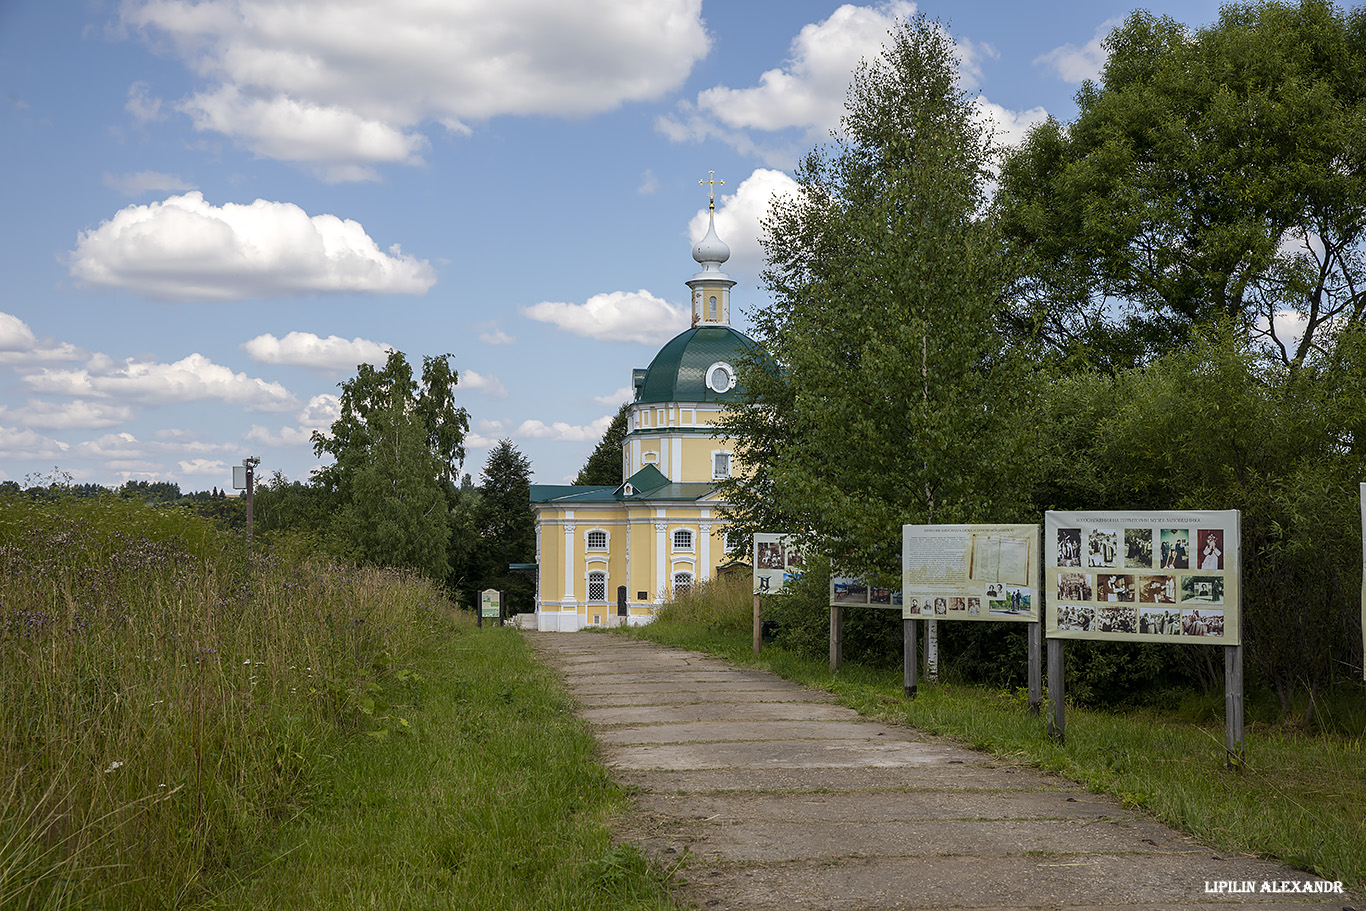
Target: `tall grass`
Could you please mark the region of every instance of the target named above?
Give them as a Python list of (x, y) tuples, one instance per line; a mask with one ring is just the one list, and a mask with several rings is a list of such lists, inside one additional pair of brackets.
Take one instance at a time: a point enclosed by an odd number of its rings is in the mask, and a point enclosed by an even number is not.
[(1067, 743), (1059, 744), (1048, 736), (1044, 718), (1027, 714), (1027, 696), (1017, 691), (958, 685), (921, 686), (917, 699), (903, 699), (901, 670), (875, 668), (848, 661), (833, 675), (826, 661), (769, 645), (754, 657), (748, 625), (739, 630), (737, 598), (733, 594), (714, 598), (705, 591), (662, 607), (653, 624), (621, 632), (666, 644), (709, 652), (737, 663), (761, 665), (789, 679), (829, 690), (857, 711), (962, 740), (972, 747), (1067, 775), (1097, 792), (1108, 793), (1220, 848), (1274, 856), (1359, 892), (1366, 889), (1366, 743), (1361, 736), (1310, 735), (1295, 725), (1249, 724), (1247, 731), (1247, 765), (1235, 771), (1223, 766), (1223, 713), (1194, 722), (1176, 705), (1172, 711), (1110, 712), (1067, 706)]
[(386, 694), (386, 701), (411, 722), (403, 734), (378, 742), (356, 737), (339, 749), (329, 791), (308, 814), (285, 827), (278, 849), (278, 859), (205, 906), (204, 911), (251, 908), (303, 911), (362, 908), (378, 911), (656, 911), (673, 907), (665, 887), (668, 872), (651, 868), (640, 850), (613, 845), (609, 823), (628, 808), (627, 798), (600, 763), (597, 744), (587, 724), (573, 715), (571, 703), (554, 673), (536, 661), (527, 642), (514, 628), (465, 624), (417, 657), (405, 688)]
[(257, 553), (189, 513), (110, 498), (32, 502), (15, 497), (0, 499), (0, 907), (75, 907), (98, 901), (110, 907), (172, 908), (194, 903), (261, 860), (279, 826), (303, 808), (338, 737), (359, 732), (380, 735), (398, 720), (376, 712), (374, 695), (423, 641), (448, 627), (450, 607), (433, 587), (416, 578)]

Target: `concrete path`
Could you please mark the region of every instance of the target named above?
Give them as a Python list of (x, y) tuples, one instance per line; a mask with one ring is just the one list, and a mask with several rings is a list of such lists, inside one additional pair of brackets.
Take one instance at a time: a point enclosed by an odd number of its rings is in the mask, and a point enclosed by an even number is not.
[(680, 873), (686, 898), (701, 908), (728, 911), (930, 909), (1197, 909), (1223, 907), (1343, 909), (1352, 899), (1325, 895), (1206, 893), (1207, 883), (1313, 882), (1310, 875), (1258, 859), (1219, 853), (1066, 780), (1004, 762), (907, 728), (865, 720), (824, 692), (792, 684), (766, 671), (739, 668), (709, 657), (614, 635), (527, 633), (539, 656), (562, 674), (582, 716), (593, 726), (615, 778), (636, 790), (639, 812), (619, 835), (641, 846), (667, 865), (687, 856)]

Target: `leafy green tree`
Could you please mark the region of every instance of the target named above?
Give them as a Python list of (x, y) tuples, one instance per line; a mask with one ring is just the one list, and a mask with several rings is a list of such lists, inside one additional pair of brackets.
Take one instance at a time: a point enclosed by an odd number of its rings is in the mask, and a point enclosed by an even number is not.
[(355, 378), (341, 384), (340, 413), (329, 434), (313, 433), (315, 454), (330, 454), (335, 462), (317, 473), (318, 484), (335, 493), (342, 504), (336, 518), (340, 531), (362, 559), (375, 563), (411, 567), (440, 580), (448, 574), (449, 511), (453, 485), (464, 457), (463, 439), (468, 427), (468, 413), (455, 404), (454, 388), (459, 378), (449, 365), (449, 355), (424, 358), (421, 382), (417, 381), (403, 353), (392, 350), (382, 370), (362, 363)]
[(721, 429), (738, 443), (738, 457), (746, 472), (723, 488), (739, 530), (784, 530), (811, 535), (843, 568), (897, 577), (902, 523), (1010, 519), (1024, 498), (1019, 465), (1027, 453), (1029, 384), (1020, 360), (997, 332), (1006, 278), (997, 234), (981, 217), (993, 147), (970, 98), (958, 89), (955, 44), (941, 26), (921, 16), (896, 26), (879, 58), (857, 69), (834, 148), (813, 150), (798, 168), (796, 194), (775, 202), (764, 236), (772, 305), (754, 314), (755, 336), (768, 354), (739, 365), (745, 403), (727, 410)]
[(631, 406), (629, 402), (623, 404), (605, 432), (603, 437), (592, 453), (574, 481), (574, 485), (620, 485), (625, 479), (623, 475), (623, 446), (628, 430), (628, 420)]
[[(1273, 1), (1225, 5), (1216, 24), (1200, 29), (1136, 11), (1105, 40), (1108, 57), (1099, 83), (1086, 82), (1077, 96), (1079, 115), (1067, 126), (1053, 119), (1033, 129), (1024, 145), (1004, 156), (998, 205), (1002, 226), (1019, 268), (1017, 325), (1043, 338), (1054, 350), (1106, 366), (1133, 364), (1180, 345), (1194, 327), (1230, 319), (1264, 340), (1277, 359), (1295, 369), (1330, 347), (1333, 333), (1362, 321), (1366, 305), (1366, 10), (1342, 11), (1326, 0), (1303, 0), (1297, 5)], [(1277, 317), (1288, 311), (1298, 315), (1299, 339)]]
[(117, 489), (120, 497), (140, 499), (151, 504), (167, 504), (179, 501), (183, 496), (179, 484), (174, 482), (128, 480)]
[(532, 587), (530, 578), (524, 573), (514, 573), (508, 569), (509, 564), (534, 562), (535, 556), (535, 521), (530, 506), (531, 463), (510, 440), (504, 439), (491, 449), (482, 473), (474, 519), (479, 541), (479, 573), (476, 590), (492, 588), (506, 592), (512, 610), (532, 610)]
[[(1336, 679), (1360, 675), (1361, 531), (1357, 483), (1366, 471), (1366, 454), (1343, 445), (1366, 430), (1366, 332), (1349, 332), (1339, 340), (1334, 359), (1305, 367), (1296, 383), (1285, 381), (1289, 368), (1260, 356), (1245, 332), (1200, 330), (1183, 347), (1143, 366), (1112, 373), (1080, 373), (1059, 382), (1049, 402), (1048, 435), (1058, 441), (1044, 475), (1072, 479), (1047, 486), (1058, 508), (1163, 509), (1237, 509), (1241, 511), (1242, 629), (1249, 677), (1274, 688), (1287, 715), (1294, 709), (1311, 721), (1320, 695)], [(1207, 685), (1222, 685), (1222, 668), (1206, 667), (1208, 649), (1172, 645), (1176, 664)]]

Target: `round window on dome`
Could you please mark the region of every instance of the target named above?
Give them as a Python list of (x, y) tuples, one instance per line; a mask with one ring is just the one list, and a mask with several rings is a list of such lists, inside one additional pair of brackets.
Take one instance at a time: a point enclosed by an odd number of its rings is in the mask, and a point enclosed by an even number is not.
[(717, 363), (708, 368), (706, 376), (706, 385), (716, 393), (728, 393), (735, 385), (734, 369), (727, 363)]

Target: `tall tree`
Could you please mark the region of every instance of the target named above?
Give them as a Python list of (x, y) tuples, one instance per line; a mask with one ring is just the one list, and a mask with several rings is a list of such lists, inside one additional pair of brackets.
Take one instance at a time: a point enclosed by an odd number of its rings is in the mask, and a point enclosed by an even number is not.
[(775, 202), (763, 235), (773, 304), (755, 314), (755, 335), (772, 360), (757, 358), (739, 368), (747, 402), (728, 410), (721, 429), (739, 443), (739, 458), (749, 472), (724, 489), (740, 531), (759, 528), (811, 534), (845, 567), (893, 576), (899, 567), (900, 524), (1006, 517), (1020, 496), (1010, 489), (1028, 427), (1022, 411), (1028, 387), (1019, 364), (996, 330), (1004, 281), (997, 235), (980, 217), (993, 147), (972, 103), (958, 88), (955, 44), (940, 25), (921, 16), (896, 26), (879, 58), (858, 67), (833, 148), (812, 151), (797, 171), (797, 194)]
[(531, 610), (532, 587), (529, 575), (509, 571), (509, 563), (531, 563), (535, 558), (535, 519), (530, 507), (531, 463), (510, 440), (504, 439), (490, 450), (482, 475), (475, 511), (475, 520), (480, 542), (480, 572), (479, 589), (494, 588), (506, 592), (511, 607), (521, 610)]
[(625, 479), (623, 475), (623, 447), (628, 428), (628, 421), (631, 403), (623, 404), (574, 481), (574, 485), (620, 485)]
[(380, 564), (412, 567), (434, 578), (444, 579), (448, 570), (449, 512), (453, 483), (464, 455), (463, 440), (468, 427), (468, 414), (455, 405), (454, 389), (459, 377), (448, 365), (449, 355), (424, 359), (421, 384), (416, 379), (403, 353), (391, 351), (382, 370), (362, 363), (355, 378), (341, 384), (340, 413), (329, 434), (313, 433), (315, 453), (333, 455), (334, 463), (316, 473), (319, 484), (337, 493), (343, 505), (339, 514), (343, 532), (363, 559)]
[(1366, 315), (1366, 9), (1344, 13), (1327, 0), (1302, 0), (1297, 5), (1273, 1), (1224, 5), (1217, 24), (1198, 29), (1136, 11), (1105, 40), (1109, 57), (1098, 83), (1086, 82), (1077, 96), (1078, 118), (1066, 126), (1053, 119), (1035, 128), (1023, 145), (1004, 157), (999, 204), (1002, 226), (1021, 267), (1019, 325), (1039, 334), (1056, 350), (1113, 366), (1136, 363), (1181, 344), (1193, 327), (1226, 319), (1262, 336), (1274, 356), (1295, 369), (1331, 345), (1331, 335)]

